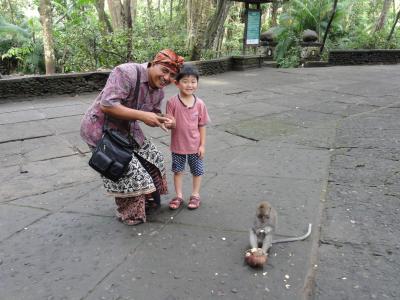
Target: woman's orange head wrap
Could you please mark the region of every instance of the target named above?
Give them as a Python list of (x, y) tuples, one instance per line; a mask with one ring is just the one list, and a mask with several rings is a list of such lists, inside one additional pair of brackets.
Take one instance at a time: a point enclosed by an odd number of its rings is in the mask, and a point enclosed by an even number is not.
[(179, 73), (180, 69), (182, 66), (184, 62), (184, 58), (183, 57), (176, 54), (173, 50), (169, 49), (164, 49), (156, 54), (152, 62), (150, 63), (155, 64), (160, 64), (168, 68), (173, 72), (175, 73)]

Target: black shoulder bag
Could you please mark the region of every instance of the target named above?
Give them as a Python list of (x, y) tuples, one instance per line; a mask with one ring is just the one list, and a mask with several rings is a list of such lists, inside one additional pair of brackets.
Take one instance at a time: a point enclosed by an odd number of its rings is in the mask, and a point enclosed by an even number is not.
[[(131, 122), (129, 122), (128, 137), (117, 130), (109, 128), (106, 124), (108, 124), (108, 118), (106, 114), (103, 126), (103, 133), (102, 137), (96, 146), (89, 161), (89, 165), (103, 176), (114, 181), (118, 181), (127, 170), (133, 154), (133, 146), (134, 140), (130, 134)], [(136, 107), (137, 107), (139, 91), (140, 77), (140, 72), (137, 68), (137, 78), (134, 95), (134, 102), (136, 99)]]

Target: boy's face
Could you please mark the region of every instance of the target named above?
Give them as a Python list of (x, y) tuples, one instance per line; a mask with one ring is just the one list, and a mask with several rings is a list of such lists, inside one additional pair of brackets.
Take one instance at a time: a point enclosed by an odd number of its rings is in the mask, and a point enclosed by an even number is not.
[(192, 95), (197, 89), (198, 85), (198, 81), (195, 76), (191, 75), (187, 76), (185, 76), (180, 79), (179, 81), (175, 81), (176, 86), (177, 86), (180, 91), (182, 95)]

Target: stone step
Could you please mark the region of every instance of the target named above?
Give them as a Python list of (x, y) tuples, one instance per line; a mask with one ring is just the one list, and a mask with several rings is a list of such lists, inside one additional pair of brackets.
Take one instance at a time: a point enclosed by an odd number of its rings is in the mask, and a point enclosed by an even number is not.
[(278, 63), (277, 65), (276, 61), (264, 61), (262, 64), (263, 67), (278, 68)]

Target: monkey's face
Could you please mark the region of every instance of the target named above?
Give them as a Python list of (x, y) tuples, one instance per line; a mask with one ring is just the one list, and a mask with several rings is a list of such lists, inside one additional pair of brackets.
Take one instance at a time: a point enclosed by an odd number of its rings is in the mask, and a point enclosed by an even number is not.
[(258, 214), (257, 218), (258, 217), (260, 221), (260, 222), (264, 223), (268, 222), (268, 221), (270, 217), (270, 209), (266, 210), (265, 212)]
[(256, 215), (259, 221), (264, 224), (268, 222), (270, 218), (271, 211), (271, 207), (268, 202), (265, 201), (261, 203), (260, 204), (257, 209)]

